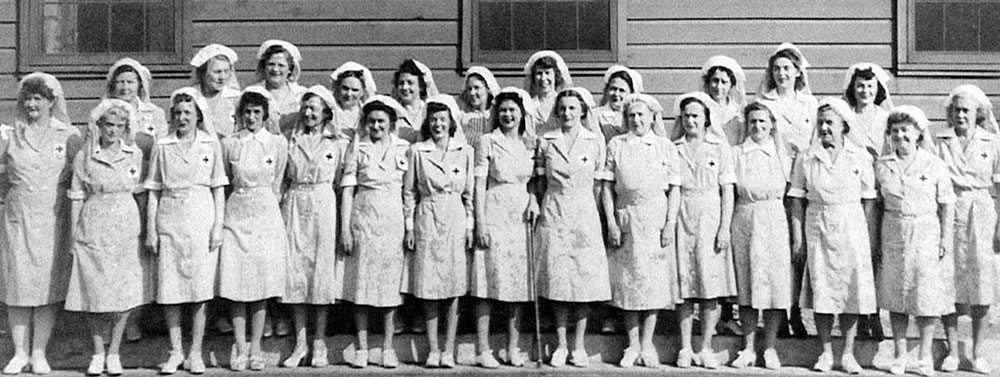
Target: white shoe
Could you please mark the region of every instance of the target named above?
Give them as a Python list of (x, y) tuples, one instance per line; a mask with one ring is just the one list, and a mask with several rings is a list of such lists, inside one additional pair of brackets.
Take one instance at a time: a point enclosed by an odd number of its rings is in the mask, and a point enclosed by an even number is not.
[(93, 355), (86, 373), (89, 376), (98, 376), (104, 373), (105, 365), (105, 354), (96, 354)]
[(561, 367), (565, 366), (568, 353), (568, 349), (559, 347), (555, 350), (551, 356), (549, 364), (554, 367)]
[(160, 374), (169, 375), (175, 373), (178, 369), (184, 362), (184, 358), (183, 354), (179, 351), (170, 351), (168, 360), (165, 363), (161, 365)]
[(481, 367), (487, 369), (495, 369), (499, 368), (500, 364), (494, 357), (491, 350), (486, 350), (477, 355), (477, 364)]
[(575, 350), (571, 353), (570, 364), (580, 368), (584, 368), (589, 366), (589, 356), (585, 350), (579, 349)]
[(776, 370), (781, 368), (781, 363), (775, 349), (771, 348), (764, 351), (766, 352), (763, 353), (764, 362), (765, 369)]
[(635, 347), (629, 347), (624, 350), (622, 359), (621, 359), (618, 366), (625, 368), (629, 368), (634, 366), (639, 358), (640, 354), (639, 348)]
[(397, 355), (393, 349), (383, 350), (382, 356), (382, 360), (381, 367), (388, 369), (393, 369), (399, 367), (399, 361)]
[(124, 373), (119, 354), (108, 354), (105, 362), (107, 373), (112, 376), (118, 376)]
[(737, 358), (731, 362), (730, 366), (735, 368), (740, 369), (751, 367), (755, 365), (757, 356), (753, 350), (743, 350), (738, 352)]
[[(367, 367), (369, 358), (369, 350), (356, 350), (354, 358), (350, 363), (353, 368), (363, 369)], [(383, 359), (385, 356), (383, 354)]]
[(901, 375), (905, 374), (906, 368), (906, 364), (907, 360), (905, 356), (894, 359), (890, 367), (889, 372), (894, 375)]
[(28, 364), (30, 358), (26, 355), (22, 355), (20, 356), (16, 355), (10, 359), (10, 360), (3, 370), (3, 374), (8, 375), (15, 375), (21, 373)]

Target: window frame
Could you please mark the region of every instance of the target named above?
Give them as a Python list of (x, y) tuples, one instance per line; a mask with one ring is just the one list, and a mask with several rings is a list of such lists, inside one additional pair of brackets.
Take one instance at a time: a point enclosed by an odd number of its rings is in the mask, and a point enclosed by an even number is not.
[(18, 70), (22, 72), (41, 71), (56, 73), (104, 74), (114, 61), (127, 56), (140, 61), (152, 71), (188, 71), (185, 47), (192, 28), (188, 0), (171, 0), (175, 9), (173, 13), (175, 34), (173, 52), (120, 52), (53, 55), (44, 53), (43, 35), (44, 15), (44, 2), (35, 0), (18, 0), (18, 6), (18, 45), (19, 51)]
[[(997, 69), (1000, 64), (1000, 52), (990, 53), (960, 52), (962, 51), (920, 52), (916, 51), (915, 23), (916, 17), (915, 13), (917, 0), (896, 0), (896, 39), (897, 69), (901, 75), (926, 76), (998, 76)], [(973, 4), (982, 0), (967, 0)]]
[[(609, 18), (609, 28), (611, 29), (610, 52), (566, 52), (557, 50), (567, 63), (577, 69), (603, 69), (610, 65), (625, 60), (627, 43), (627, 1), (617, 0), (609, 0), (610, 11)], [(527, 60), (534, 51), (518, 52), (512, 52), (518, 57), (514, 59), (488, 59), (477, 53), (479, 44), (475, 34), (478, 30), (478, 21), (477, 14), (479, 0), (461, 0), (461, 55), (460, 68), (466, 68), (476, 65), (498, 70), (521, 70)], [(500, 56), (510, 54), (490, 54)]]

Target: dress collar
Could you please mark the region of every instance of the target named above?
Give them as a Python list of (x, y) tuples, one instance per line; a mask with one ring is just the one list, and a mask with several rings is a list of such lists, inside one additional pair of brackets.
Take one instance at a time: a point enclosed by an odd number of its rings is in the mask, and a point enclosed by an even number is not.
[[(704, 142), (711, 144), (720, 144), (724, 142), (719, 136), (707, 129), (706, 128), (706, 133), (704, 138)], [(683, 136), (677, 139), (673, 142), (678, 145), (685, 144), (687, 143), (687, 137)]]
[[(414, 144), (414, 145), (418, 151), (434, 151), (438, 149), (434, 141), (430, 139), (421, 141)], [(448, 144), (446, 151), (453, 151), (460, 150), (466, 147), (466, 143), (462, 142), (458, 139), (454, 137), (451, 137)]]
[(237, 135), (238, 139), (253, 139), (263, 144), (268, 144), (270, 137), (270, 132), (266, 130), (266, 127), (262, 127), (254, 133), (245, 128), (239, 131)]
[(745, 154), (756, 151), (761, 151), (767, 155), (772, 157), (777, 155), (777, 149), (774, 142), (773, 137), (770, 142), (763, 144), (764, 145), (759, 144), (748, 137), (742, 145), (741, 150)]
[[(200, 129), (197, 129), (195, 137), (195, 142), (207, 143), (217, 139), (206, 132)], [(169, 132), (169, 134), (158, 141), (157, 144), (164, 145), (179, 143), (180, 141), (177, 136), (175, 131)]]
[[(976, 139), (989, 141), (997, 139), (997, 135), (996, 135), (981, 127), (977, 125), (971, 132), (972, 132), (970, 139)], [(956, 138), (958, 137), (953, 127), (947, 127), (935, 135), (936, 137), (941, 138), (949, 139), (950, 138)]]
[[(549, 131), (545, 133), (542, 137), (549, 140), (563, 138), (564, 136), (561, 127)], [(584, 139), (596, 139), (597, 135), (593, 132), (589, 130), (581, 125), (579, 131), (578, 137)]]

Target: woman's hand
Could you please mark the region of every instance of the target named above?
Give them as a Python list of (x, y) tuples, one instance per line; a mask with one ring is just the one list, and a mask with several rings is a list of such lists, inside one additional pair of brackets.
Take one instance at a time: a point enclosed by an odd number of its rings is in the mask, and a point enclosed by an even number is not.
[(805, 262), (807, 253), (806, 248), (806, 244), (800, 240), (795, 239), (792, 243), (792, 259), (793, 265), (797, 266), (801, 266)]
[(480, 248), (485, 249), (489, 249), (491, 246), (491, 239), (488, 231), (482, 226), (476, 228), (475, 235), (476, 242)]
[(473, 235), (473, 229), (466, 229), (465, 234), (465, 246), (466, 250), (473, 250), (475, 246), (475, 239)]
[(731, 237), (730, 233), (727, 229), (726, 231), (718, 231), (716, 239), (716, 253), (721, 253), (721, 252), (730, 248), (730, 237)]
[(662, 248), (666, 248), (674, 245), (675, 241), (675, 233), (676, 223), (667, 223), (667, 225), (661, 229), (660, 240)]
[(210, 235), (210, 252), (213, 252), (221, 248), (223, 241), (223, 233), (221, 225), (217, 225), (212, 228)]
[(404, 250), (412, 253), (415, 249), (415, 241), (414, 236), (412, 230), (406, 230), (404, 236)]
[(340, 242), (341, 250), (344, 255), (349, 256), (352, 254), (353, 248), (353, 238), (352, 234), (349, 229), (344, 229), (341, 231)]
[(158, 253), (158, 238), (156, 232), (147, 232), (145, 239), (144, 245), (147, 250), (151, 253), (156, 254)]
[(613, 248), (619, 248), (621, 245), (621, 237), (622, 235), (621, 230), (617, 223), (617, 220), (613, 219), (608, 219), (608, 226), (607, 224), (608, 232), (608, 239), (609, 245)]
[(528, 224), (533, 225), (536, 220), (537, 220), (539, 212), (539, 207), (537, 202), (535, 198), (531, 198), (526, 209), (524, 213), (524, 219)]
[(939, 259), (943, 259), (951, 253), (953, 245), (953, 241), (942, 238), (939, 247)]

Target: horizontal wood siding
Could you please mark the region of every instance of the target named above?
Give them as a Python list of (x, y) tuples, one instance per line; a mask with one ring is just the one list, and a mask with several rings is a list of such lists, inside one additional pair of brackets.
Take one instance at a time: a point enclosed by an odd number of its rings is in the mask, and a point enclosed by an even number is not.
[(458, 13), (458, 1), (418, 0), (389, 0), (367, 1), (350, 0), (324, 1), (304, 1), (300, 0), (284, 1), (258, 0), (217, 0), (209, 1), (199, 0), (194, 2), (193, 9), (198, 20), (209, 21), (289, 20), (375, 20), (455, 20)]
[[(813, 91), (819, 96), (841, 95), (844, 69), (857, 62), (866, 61), (892, 68), (895, 58), (895, 0), (837, 0), (819, 1), (785, 0), (620, 0), (625, 13), (623, 63), (640, 71), (644, 77), (647, 91), (669, 108), (679, 94), (700, 88), (700, 66), (710, 55), (725, 54), (739, 61), (747, 71), (749, 95), (753, 95), (764, 74), (768, 56), (780, 42), (796, 42), (812, 64), (809, 73)], [(461, 91), (461, 0), (331, 0), (188, 0), (186, 5), (193, 21), (187, 38), (189, 55), (208, 43), (224, 43), (234, 48), (242, 59), (235, 65), (242, 85), (254, 83), (257, 45), (269, 38), (285, 39), (299, 46), (303, 54), (301, 85), (329, 84), (329, 72), (345, 61), (356, 61), (372, 69), (380, 93), (389, 93), (393, 71), (404, 58), (416, 58), (431, 67), (440, 90), (450, 93)], [(899, 77), (889, 87), (895, 103), (921, 106), (933, 120), (941, 120), (945, 116), (940, 102), (951, 88), (962, 83), (975, 83), (995, 98), (1000, 98), (1000, 80), (917, 77)], [(9, 121), (15, 104), (17, 56), (17, 0), (0, 0), (0, 120)], [(73, 120), (83, 121), (105, 88), (102, 78), (62, 78)], [(184, 75), (155, 75), (152, 91), (155, 103), (165, 107), (169, 92), (190, 82)], [(576, 83), (601, 96), (603, 71), (592, 66), (586, 68), (570, 65)], [(521, 86), (524, 81), (518, 68), (495, 71), (502, 86)]]
[[(857, 62), (872, 62), (888, 68), (893, 68), (895, 48), (893, 32), (895, 28), (894, 0), (844, 0), (822, 1), (778, 0), (676, 0), (669, 2), (654, 0), (627, 0), (627, 20), (628, 46), (626, 64), (640, 71), (644, 77), (646, 90), (658, 98), (668, 109), (678, 95), (699, 88), (700, 66), (711, 56), (721, 54), (737, 59), (747, 72), (747, 92), (752, 96), (763, 78), (768, 58), (780, 42), (792, 42), (799, 46), (812, 66), (808, 71), (812, 90), (818, 97), (842, 95), (844, 69)], [(895, 104), (911, 104), (921, 107), (931, 119), (939, 122), (945, 118), (942, 102), (950, 89), (959, 84), (972, 83), (979, 85), (993, 98), (1000, 97), (1000, 82), (995, 79), (966, 79), (923, 77), (898, 77), (888, 86)], [(600, 92), (602, 82), (598, 80), (589, 89)]]
[(674, 0), (667, 1), (654, 0), (628, 0), (628, 19), (817, 19), (819, 14), (823, 19), (888, 19), (892, 17), (892, 10), (888, 0), (883, 4), (872, 4), (883, 0), (846, 0), (824, 1), (796, 0)]
[(16, 70), (17, 56), (16, 50), (17, 42), (17, 30), (16, 18), (17, 12), (15, 0), (0, 0), (0, 123), (9, 123), (13, 113), (13, 100), (16, 96), (16, 79), (14, 74)]

